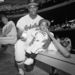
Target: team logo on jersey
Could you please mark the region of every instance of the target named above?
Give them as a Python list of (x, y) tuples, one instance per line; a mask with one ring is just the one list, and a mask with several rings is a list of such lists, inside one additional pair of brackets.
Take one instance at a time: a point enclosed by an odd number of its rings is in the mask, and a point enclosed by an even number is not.
[(33, 28), (37, 28), (39, 26), (36, 24), (32, 25), (29, 25), (31, 26), (25, 25), (24, 29), (26, 30), (26, 31)]

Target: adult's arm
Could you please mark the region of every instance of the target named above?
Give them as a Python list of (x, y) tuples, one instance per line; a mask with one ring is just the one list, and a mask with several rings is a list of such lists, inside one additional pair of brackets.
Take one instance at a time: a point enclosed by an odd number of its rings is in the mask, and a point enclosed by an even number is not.
[[(17, 40), (17, 33), (15, 25), (11, 20), (4, 29), (3, 31), (3, 35), (5, 36), (0, 37), (0, 44), (15, 44), (15, 43)], [(6, 29), (6, 27), (7, 27), (7, 28)], [(6, 31), (6, 32), (5, 33), (5, 31)]]

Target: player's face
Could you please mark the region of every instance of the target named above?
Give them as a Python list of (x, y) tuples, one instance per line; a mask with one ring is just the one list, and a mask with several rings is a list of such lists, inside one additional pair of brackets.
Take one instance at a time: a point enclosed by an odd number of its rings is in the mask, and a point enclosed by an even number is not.
[(30, 7), (29, 6), (29, 10), (28, 8), (30, 14), (32, 15), (36, 15), (37, 13), (38, 7), (34, 6)]

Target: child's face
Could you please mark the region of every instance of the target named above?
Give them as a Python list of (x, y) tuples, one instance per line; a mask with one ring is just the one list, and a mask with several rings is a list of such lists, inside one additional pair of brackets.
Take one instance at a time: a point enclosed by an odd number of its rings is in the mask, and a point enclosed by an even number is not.
[(43, 32), (44, 31), (47, 29), (47, 23), (46, 22), (42, 22), (40, 26), (40, 28)]

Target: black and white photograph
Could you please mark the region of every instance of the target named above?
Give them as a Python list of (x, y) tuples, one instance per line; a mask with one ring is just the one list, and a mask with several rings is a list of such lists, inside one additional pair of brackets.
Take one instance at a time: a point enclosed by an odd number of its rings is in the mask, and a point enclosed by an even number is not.
[(75, 0), (0, 0), (0, 75), (75, 75)]

